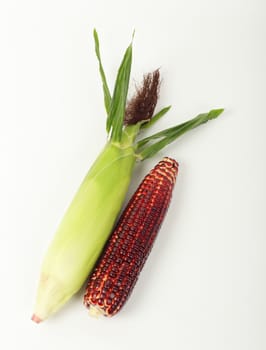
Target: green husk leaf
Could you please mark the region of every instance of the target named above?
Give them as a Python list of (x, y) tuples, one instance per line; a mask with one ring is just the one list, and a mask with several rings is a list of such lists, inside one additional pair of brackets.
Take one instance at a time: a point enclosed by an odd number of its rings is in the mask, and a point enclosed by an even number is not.
[(154, 115), (148, 122), (144, 123), (141, 125), (141, 129), (145, 129), (150, 127), (152, 126), (160, 119), (170, 110), (171, 106), (168, 106), (164, 108)]
[[(99, 40), (97, 31), (94, 29), (93, 33), (95, 45), (95, 51), (99, 64), (99, 70), (101, 77), (103, 89), (104, 97), (104, 102), (106, 111), (108, 116), (109, 116), (112, 98), (111, 99), (111, 94), (108, 86), (105, 73), (103, 67), (101, 59), (100, 50)], [(106, 127), (108, 134), (110, 130), (109, 128), (109, 131), (106, 125)], [(108, 117), (107, 118), (108, 121)]]
[(111, 130), (111, 140), (115, 142), (120, 142), (122, 136), (123, 122), (125, 113), (129, 82), (132, 60), (132, 44), (130, 44), (125, 53), (117, 75), (113, 96), (111, 104), (110, 112), (109, 117), (107, 121), (107, 130)]
[[(201, 114), (194, 118), (188, 121), (171, 128), (166, 129), (162, 131), (148, 137), (142, 140), (137, 143), (137, 153), (139, 150), (138, 157), (143, 160), (153, 156), (154, 155), (166, 146), (188, 131), (195, 128), (200, 125), (208, 121), (218, 117), (225, 109), (215, 109), (207, 113)], [(151, 141), (155, 140), (158, 139), (162, 139), (149, 146), (141, 150), (145, 145)]]
[(171, 134), (175, 134), (180, 130), (182, 130), (184, 126), (185, 126), (190, 122), (185, 122), (183, 123), (178, 125), (161, 131), (157, 133), (147, 137), (141, 140), (137, 143), (137, 149), (140, 149), (148, 143), (154, 140), (169, 136), (173, 135)]

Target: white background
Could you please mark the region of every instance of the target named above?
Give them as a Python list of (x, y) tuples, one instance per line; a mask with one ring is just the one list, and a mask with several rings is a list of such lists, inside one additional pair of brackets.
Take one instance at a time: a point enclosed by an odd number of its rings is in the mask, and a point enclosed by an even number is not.
[[(266, 324), (265, 242), (266, 172), (265, 149), (266, 27), (265, 20), (266, 6), (264, 0), (182, 0), (146, 1), (33, 0), (17, 1), (9, 0), (1, 4), (1, 80), (0, 127), (1, 176), (0, 288), (1, 326), (0, 349), (70, 350), (77, 349), (118, 350), (122, 349), (239, 350), (266, 349), (265, 328)], [(225, 107), (226, 111), (220, 118), (189, 133), (155, 157), (137, 166), (131, 192), (147, 171), (165, 155), (173, 156), (180, 162), (180, 171), (171, 207), (155, 245), (132, 296), (122, 312), (112, 319), (92, 319), (82, 305), (82, 292), (71, 300), (58, 314), (38, 326), (30, 321), (41, 260), (58, 223), (82, 179), (105, 142), (105, 117), (101, 87), (94, 51), (92, 32), (94, 26), (98, 29), (106, 73), (112, 87), (122, 54), (131, 39), (132, 30), (136, 29), (132, 75), (131, 94), (134, 90), (134, 80), (139, 81), (144, 73), (160, 67), (163, 80), (158, 108), (172, 103), (172, 110), (153, 130), (173, 125), (213, 108)]]

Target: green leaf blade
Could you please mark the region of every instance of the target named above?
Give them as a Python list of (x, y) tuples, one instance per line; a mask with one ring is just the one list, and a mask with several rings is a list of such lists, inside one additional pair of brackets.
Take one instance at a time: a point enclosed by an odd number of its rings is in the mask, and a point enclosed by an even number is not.
[(121, 64), (119, 68), (116, 80), (113, 96), (111, 104), (109, 117), (107, 123), (107, 130), (113, 129), (111, 131), (111, 140), (115, 142), (119, 142), (121, 141), (123, 125), (124, 118), (126, 106), (129, 82), (131, 69), (132, 59), (132, 44), (130, 44), (125, 53)]
[(168, 106), (164, 108), (154, 115), (148, 122), (144, 123), (141, 125), (141, 129), (146, 129), (152, 126), (160, 119), (170, 110), (171, 106)]
[[(105, 107), (107, 114), (107, 119), (108, 121), (111, 106), (111, 102), (112, 100), (110, 91), (108, 86), (106, 77), (102, 63), (100, 51), (100, 47), (98, 34), (95, 28), (93, 32), (93, 33), (95, 45), (95, 50), (96, 56), (98, 60), (99, 66), (99, 70), (102, 82), (104, 97), (104, 101)], [(106, 128), (108, 133), (109, 133), (110, 129)]]
[[(207, 113), (200, 114), (196, 117), (188, 121), (171, 128), (166, 129), (160, 132), (150, 136), (142, 140), (137, 143), (137, 152), (139, 149), (139, 159), (143, 160), (153, 156), (154, 155), (166, 146), (174, 141), (179, 137), (188, 131), (193, 129), (200, 125), (218, 117), (225, 109), (215, 109)], [(160, 138), (160, 140), (141, 150), (145, 145), (151, 141), (155, 140)]]

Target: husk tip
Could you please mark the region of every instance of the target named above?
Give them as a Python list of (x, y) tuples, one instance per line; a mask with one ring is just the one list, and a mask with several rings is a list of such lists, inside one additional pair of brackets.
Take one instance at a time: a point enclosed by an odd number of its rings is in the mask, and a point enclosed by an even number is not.
[(42, 319), (40, 318), (35, 314), (33, 314), (31, 318), (32, 321), (38, 324), (42, 322)]

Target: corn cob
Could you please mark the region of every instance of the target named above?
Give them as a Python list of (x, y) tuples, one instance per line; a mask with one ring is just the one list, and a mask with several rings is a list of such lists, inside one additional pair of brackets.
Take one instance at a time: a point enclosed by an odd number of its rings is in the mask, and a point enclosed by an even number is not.
[(134, 287), (140, 272), (150, 252), (169, 205), (178, 170), (178, 163), (170, 158), (166, 157), (156, 165), (144, 179), (131, 199), (128, 204), (109, 239), (104, 251), (96, 266), (94, 271), (88, 283), (84, 297), (84, 305), (89, 308), (89, 312), (93, 315), (103, 314), (105, 316), (112, 316), (116, 314), (126, 302)]

